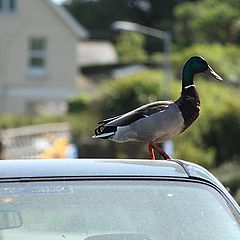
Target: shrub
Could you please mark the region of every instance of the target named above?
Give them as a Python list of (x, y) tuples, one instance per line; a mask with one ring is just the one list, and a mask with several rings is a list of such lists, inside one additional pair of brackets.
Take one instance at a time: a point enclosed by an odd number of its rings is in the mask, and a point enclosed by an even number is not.
[(68, 107), (68, 113), (72, 114), (75, 113), (79, 113), (87, 109), (88, 105), (90, 101), (90, 95), (88, 94), (80, 94), (80, 95), (72, 97), (73, 98), (68, 99), (67, 103)]
[(222, 115), (214, 117), (210, 123), (209, 131), (204, 134), (205, 143), (205, 147), (210, 145), (217, 149), (216, 154), (216, 165), (219, 165), (225, 162), (234, 160), (235, 159), (240, 159), (240, 144), (239, 140), (240, 132), (240, 111), (239, 109), (240, 103), (239, 99), (237, 102), (233, 102), (225, 103), (226, 105), (224, 109)]
[(125, 77), (118, 79), (113, 79), (106, 82), (102, 87), (99, 98), (97, 101), (97, 109), (100, 114), (101, 118), (107, 118), (121, 114), (122, 114), (142, 105), (160, 99), (162, 95), (162, 87), (163, 81), (161, 72), (142, 71), (136, 74)]

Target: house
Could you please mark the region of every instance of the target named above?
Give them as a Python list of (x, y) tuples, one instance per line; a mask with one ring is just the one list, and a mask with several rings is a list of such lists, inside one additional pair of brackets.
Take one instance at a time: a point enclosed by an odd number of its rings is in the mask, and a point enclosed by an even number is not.
[(64, 110), (64, 100), (77, 92), (77, 81), (79, 68), (76, 56), (77, 46), (82, 42), (79, 40), (87, 38), (88, 34), (87, 30), (79, 24), (60, 6), (55, 4), (50, 0), (0, 0), (0, 102), (0, 113), (31, 113), (36, 111), (47, 110), (58, 113)]

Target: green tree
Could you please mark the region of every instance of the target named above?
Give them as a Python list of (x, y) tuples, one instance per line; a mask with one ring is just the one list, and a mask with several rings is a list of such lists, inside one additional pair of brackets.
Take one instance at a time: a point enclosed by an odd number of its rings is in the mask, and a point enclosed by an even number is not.
[[(155, 0), (68, 0), (64, 5), (66, 8), (76, 19), (78, 21), (89, 30), (92, 38), (107, 38), (111, 39), (110, 27), (113, 22), (118, 20), (122, 20), (136, 22), (140, 24), (151, 26), (163, 30), (171, 31), (173, 24), (173, 12), (174, 6), (180, 1), (174, 0), (163, 1)], [(190, 1), (188, 0), (182, 0), (181, 2)]]
[(193, 43), (197, 43), (216, 42), (224, 43), (231, 42), (237, 39), (232, 37), (234, 25), (239, 17), (239, 8), (237, 8), (240, 2), (239, 0), (234, 1), (210, 0), (202, 0), (204, 1), (191, 2), (187, 2), (177, 5), (174, 10), (175, 20), (175, 34), (177, 43), (184, 45), (188, 45)]
[(110, 27), (113, 22), (119, 20), (131, 20), (136, 19), (136, 13), (128, 7), (128, 0), (116, 0), (118, 1), (106, 0), (89, 1), (83, 0), (68, 0), (64, 5), (67, 10), (74, 16), (76, 20), (90, 31), (91, 38), (111, 38), (111, 34)]
[(143, 62), (147, 60), (147, 55), (144, 49), (145, 38), (142, 34), (133, 32), (121, 32), (117, 40), (116, 45), (116, 50), (118, 54), (120, 62), (126, 63), (139, 62)]

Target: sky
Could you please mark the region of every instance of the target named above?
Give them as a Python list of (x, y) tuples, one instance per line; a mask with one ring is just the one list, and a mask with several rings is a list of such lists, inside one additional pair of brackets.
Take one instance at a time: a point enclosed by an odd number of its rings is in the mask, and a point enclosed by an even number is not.
[(66, 0), (51, 0), (54, 2), (58, 4), (59, 4), (65, 1)]

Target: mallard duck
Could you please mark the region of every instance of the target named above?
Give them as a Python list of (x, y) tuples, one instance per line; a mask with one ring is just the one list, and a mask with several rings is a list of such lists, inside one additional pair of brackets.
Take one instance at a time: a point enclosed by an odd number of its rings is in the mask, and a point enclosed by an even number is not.
[(95, 130), (95, 134), (94, 138), (99, 138), (108, 139), (120, 143), (132, 141), (136, 141), (147, 142), (151, 159), (155, 159), (154, 150), (161, 154), (164, 159), (171, 159), (157, 144), (173, 138), (183, 132), (198, 118), (200, 111), (200, 99), (193, 81), (194, 75), (198, 73), (205, 73), (217, 80), (222, 81), (224, 80), (213, 70), (205, 59), (199, 56), (192, 56), (184, 65), (182, 75), (182, 89), (180, 97), (174, 101), (158, 101), (147, 104), (133, 110), (122, 115), (104, 120), (98, 123), (99, 125)]

